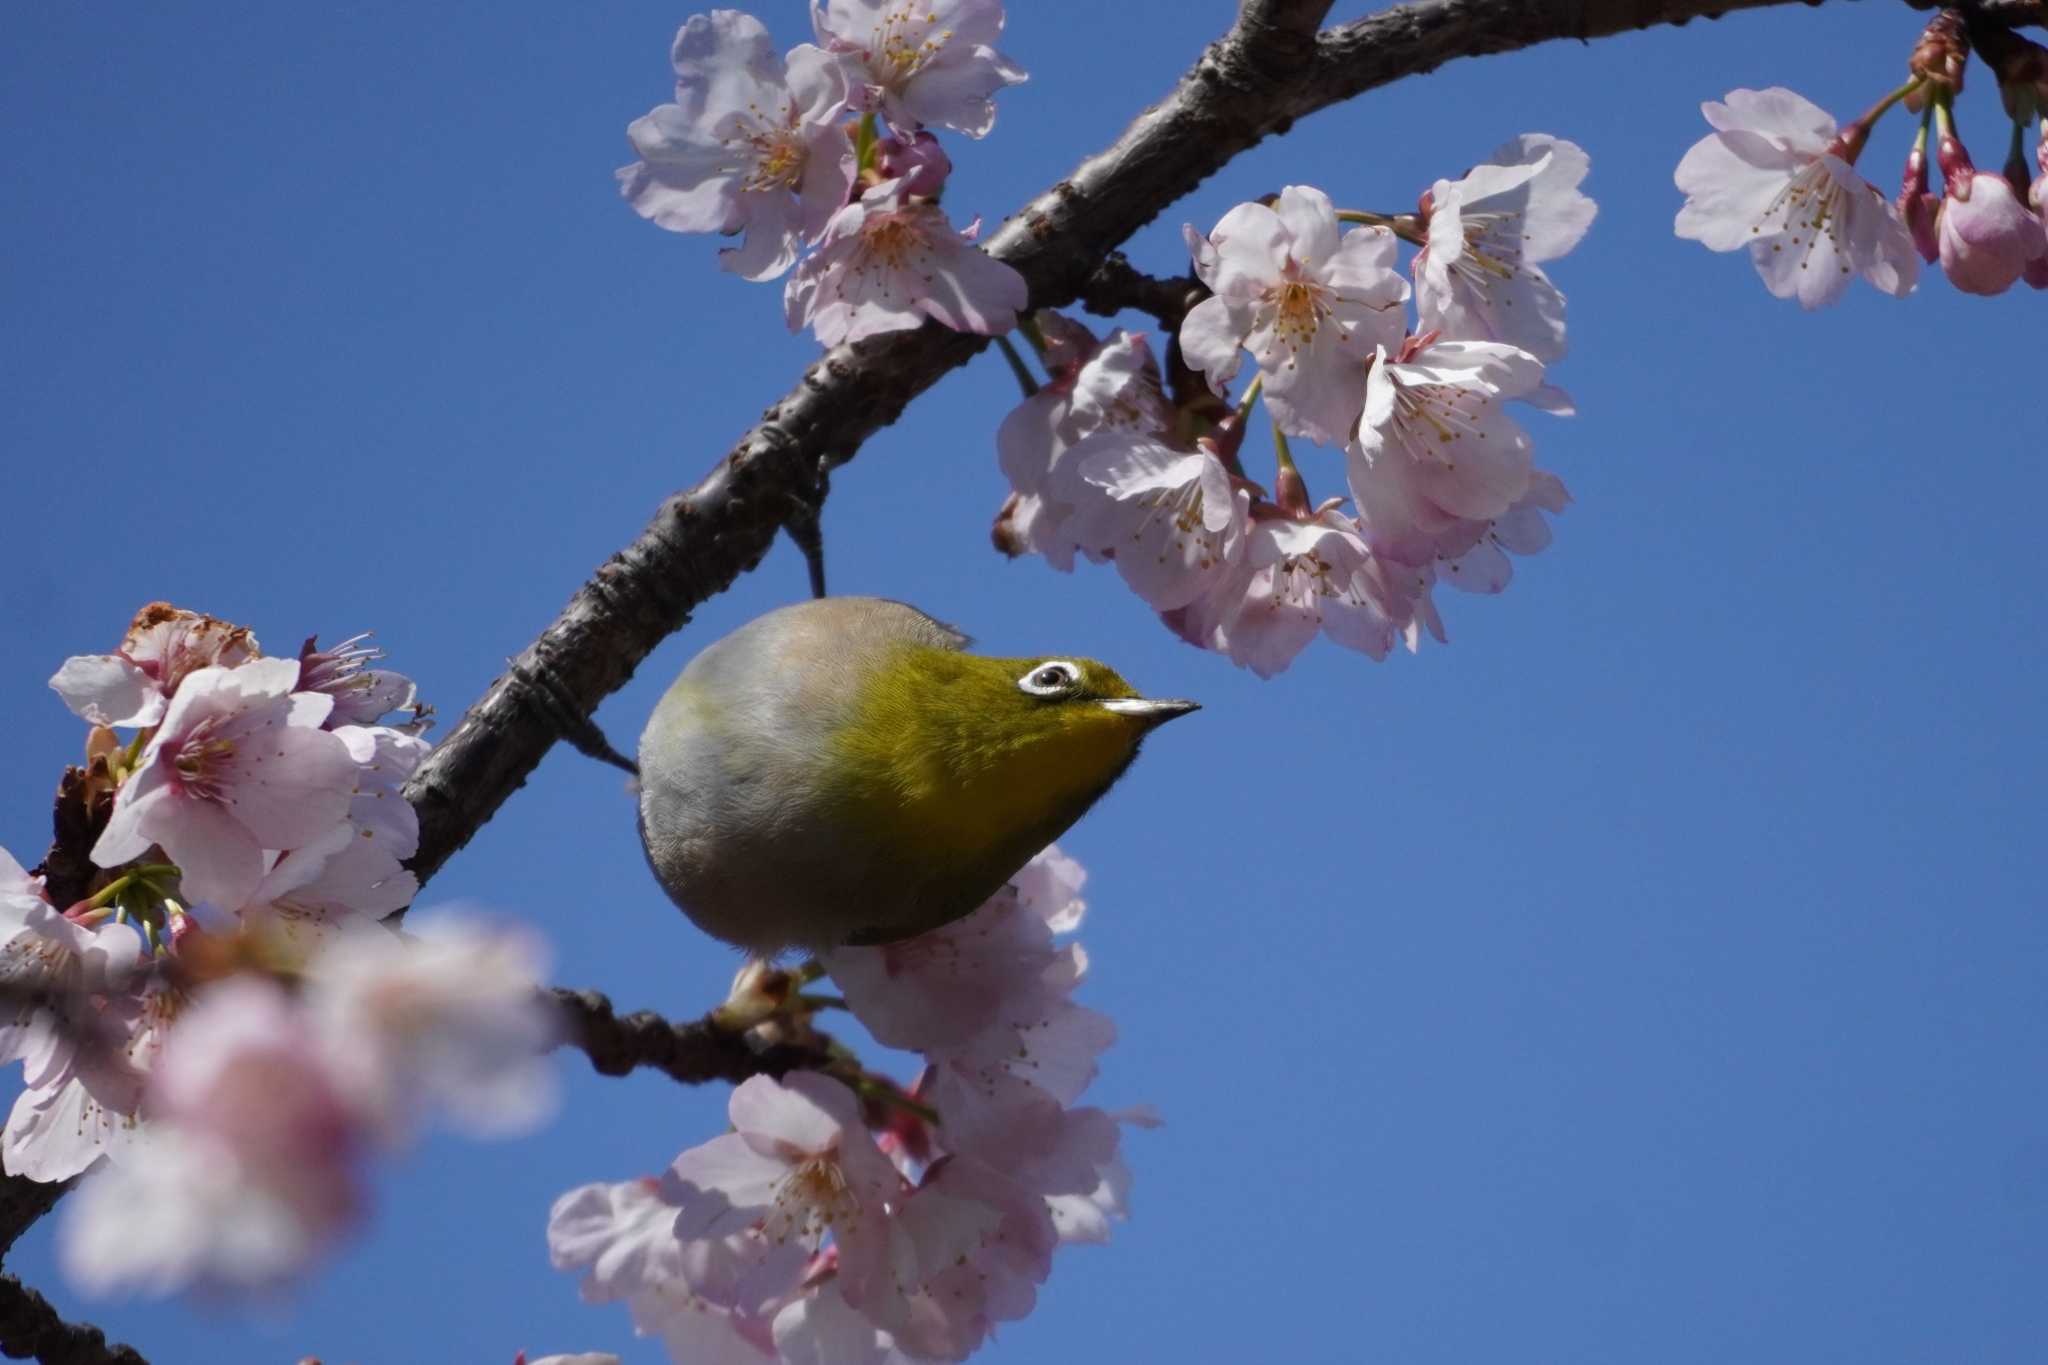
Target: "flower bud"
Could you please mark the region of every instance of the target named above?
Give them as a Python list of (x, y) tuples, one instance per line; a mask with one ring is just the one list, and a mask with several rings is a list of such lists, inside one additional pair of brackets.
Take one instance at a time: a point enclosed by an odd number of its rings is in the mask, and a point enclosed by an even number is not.
[(1915, 142), (1907, 158), (1900, 193), (1894, 204), (1899, 216), (1911, 233), (1914, 246), (1924, 260), (1931, 263), (1937, 260), (1939, 252), (1937, 232), (1940, 197), (1929, 190), (1929, 170), (1923, 138)]
[(1962, 13), (1956, 9), (1941, 10), (1926, 26), (1909, 58), (1907, 71), (1921, 82), (1905, 99), (1907, 108), (1919, 113), (1930, 99), (1950, 99), (1962, 90), (1969, 49), (1969, 41)]
[(928, 131), (920, 131), (907, 141), (892, 136), (884, 138), (876, 145), (876, 166), (882, 180), (902, 179), (901, 192), (907, 195), (935, 198), (940, 194), (952, 168), (950, 160), (936, 138)]

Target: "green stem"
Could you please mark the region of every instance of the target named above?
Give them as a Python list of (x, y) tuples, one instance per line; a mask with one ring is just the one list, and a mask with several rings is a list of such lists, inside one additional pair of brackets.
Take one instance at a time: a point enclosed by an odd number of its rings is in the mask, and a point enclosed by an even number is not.
[(997, 345), (1010, 367), (1026, 399), (1033, 396), (1039, 391), (1039, 385), (1028, 369), (1019, 353), (1006, 336), (999, 335), (995, 339)]
[(1023, 334), (1033, 347), (1042, 363), (1048, 349), (1048, 344), (1034, 313), (1024, 313), (1019, 315), (1017, 330)]
[(1236, 408), (1235, 413), (1236, 419), (1241, 426), (1248, 419), (1250, 410), (1261, 394), (1263, 386), (1263, 374), (1259, 374), (1247, 389)]
[(1389, 215), (1361, 210), (1340, 209), (1334, 214), (1339, 222), (1385, 227), (1404, 240), (1416, 245), (1426, 245), (1427, 239), (1420, 227), (1419, 220), (1413, 215)]
[(1299, 476), (1299, 472), (1291, 455), (1291, 449), (1287, 438), (1276, 418), (1272, 423), (1272, 433), (1276, 454), (1276, 462), (1281, 473)]
[(796, 997), (796, 1004), (807, 1010), (835, 1009), (850, 1010), (851, 1008), (842, 996), (817, 993), (799, 993)]
[(856, 135), (855, 147), (856, 153), (856, 178), (874, 169), (879, 139), (875, 116), (872, 112), (863, 113)]

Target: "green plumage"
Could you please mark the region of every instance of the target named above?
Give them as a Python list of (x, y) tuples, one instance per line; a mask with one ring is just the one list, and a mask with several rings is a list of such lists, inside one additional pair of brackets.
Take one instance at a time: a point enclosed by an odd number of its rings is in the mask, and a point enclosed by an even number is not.
[(651, 865), (677, 903), (706, 931), (758, 953), (905, 938), (970, 913), (1087, 810), (1129, 765), (1149, 729), (1193, 704), (1145, 701), (1112, 669), (1088, 660), (987, 658), (961, 652), (966, 638), (908, 606), (878, 599), (840, 598), (804, 603), (768, 614), (703, 651), (664, 697), (641, 740), (641, 826)]

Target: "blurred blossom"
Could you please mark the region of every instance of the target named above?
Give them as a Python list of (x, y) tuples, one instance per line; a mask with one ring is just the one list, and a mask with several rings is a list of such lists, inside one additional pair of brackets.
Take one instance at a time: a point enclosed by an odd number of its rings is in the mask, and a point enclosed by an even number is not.
[(472, 1136), (496, 1136), (529, 1130), (551, 1114), (556, 1100), (555, 1074), (545, 1055), (560, 1038), (560, 1019), (539, 988), (546, 961), (538, 941), (521, 932), (444, 917), (410, 924), (403, 936), (379, 925), (362, 925), (333, 939), (307, 967), (306, 1006), (332, 1065), (357, 1108), (378, 1123), (389, 1140), (401, 1139), (432, 1113)]
[(160, 1294), (192, 1286), (221, 1291), (257, 1290), (293, 1280), (354, 1221), (361, 1199), (355, 1163), (362, 1143), (355, 1119), (303, 1019), (281, 989), (266, 982), (244, 979), (221, 983), (190, 1009), (175, 1030), (151, 1079), (149, 1131), (131, 1158), (114, 1163), (85, 1183), (69, 1204), (59, 1247), (66, 1274), (92, 1294), (131, 1289)]

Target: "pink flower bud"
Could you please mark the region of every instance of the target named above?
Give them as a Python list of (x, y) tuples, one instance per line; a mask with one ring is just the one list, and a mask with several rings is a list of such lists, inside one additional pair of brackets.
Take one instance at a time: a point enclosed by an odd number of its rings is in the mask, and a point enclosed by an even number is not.
[(1939, 224), (1939, 255), (1943, 271), (1957, 288), (1984, 296), (2002, 293), (2048, 250), (2042, 223), (2016, 195), (2010, 182), (2000, 175), (1979, 174), (1966, 181), (1968, 198), (1952, 192), (1943, 204)]
[(891, 136), (880, 140), (876, 149), (878, 171), (883, 180), (902, 179), (902, 194), (931, 198), (939, 195), (952, 169), (950, 160), (934, 136), (926, 131), (920, 131), (907, 141)]
[(1930, 191), (1929, 169), (1923, 143), (1916, 143), (1908, 154), (1900, 192), (1895, 204), (1899, 217), (1909, 229), (1914, 246), (1924, 260), (1931, 263), (1937, 259), (1939, 251), (1937, 229), (1941, 198)]

